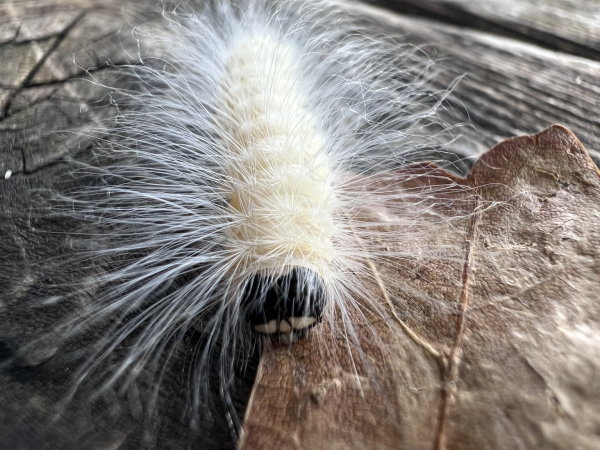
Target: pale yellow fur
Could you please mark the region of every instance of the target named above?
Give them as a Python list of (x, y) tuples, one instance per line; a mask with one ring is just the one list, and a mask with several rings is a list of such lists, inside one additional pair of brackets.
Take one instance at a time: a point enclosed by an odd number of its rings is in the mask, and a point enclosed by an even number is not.
[(324, 278), (329, 278), (329, 264), (335, 255), (332, 240), (335, 230), (333, 215), (336, 201), (329, 177), (329, 170), (324, 147), (326, 143), (315, 118), (306, 108), (306, 100), (301, 91), (300, 81), (296, 78), (301, 71), (294, 54), (294, 48), (271, 37), (255, 35), (237, 43), (227, 61), (217, 104), (222, 113), (217, 116), (219, 123), (231, 140), (224, 143), (230, 154), (227, 171), (232, 180), (230, 204), (244, 219), (232, 229), (229, 238), (238, 242), (230, 247), (244, 252), (244, 265), (257, 270), (287, 267), (294, 265), (316, 269)]

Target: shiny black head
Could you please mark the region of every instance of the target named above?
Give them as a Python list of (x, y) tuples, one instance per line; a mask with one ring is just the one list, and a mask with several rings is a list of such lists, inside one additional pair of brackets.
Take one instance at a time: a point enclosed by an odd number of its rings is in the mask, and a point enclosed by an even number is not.
[(242, 301), (242, 310), (246, 320), (254, 331), (263, 334), (268, 334), (286, 343), (293, 342), (304, 337), (309, 329), (321, 321), (326, 302), (326, 288), (322, 277), (312, 270), (302, 267), (291, 267), (287, 272), (280, 276), (257, 274), (248, 279), (243, 292)]

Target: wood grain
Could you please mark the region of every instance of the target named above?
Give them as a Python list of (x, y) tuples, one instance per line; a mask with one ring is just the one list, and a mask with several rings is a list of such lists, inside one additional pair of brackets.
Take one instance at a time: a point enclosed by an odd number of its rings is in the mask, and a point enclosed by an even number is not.
[[(111, 113), (109, 90), (89, 80), (102, 80), (109, 63), (117, 66), (134, 58), (138, 49), (130, 30), (136, 23), (121, 18), (123, 10), (132, 7), (131, 2), (65, 1), (6, 1), (0, 4), (0, 231), (0, 436), (0, 449), (138, 448), (154, 444), (161, 448), (234, 448), (235, 440), (224, 421), (211, 416), (200, 430), (191, 430), (183, 414), (186, 407), (184, 374), (189, 354), (183, 352), (178, 365), (170, 372), (161, 398), (166, 412), (155, 426), (154, 441), (144, 433), (138, 399), (148, 394), (148, 390), (109, 393), (90, 410), (83, 407), (88, 390), (80, 393), (80, 403), (65, 411), (62, 420), (55, 419), (80, 359), (94, 335), (58, 352), (55, 341), (28, 349), (27, 340), (47, 331), (70, 311), (59, 307), (39, 309), (34, 306), (65, 292), (63, 287), (102, 267), (78, 268), (69, 273), (46, 262), (69, 249), (64, 236), (76, 229), (76, 224), (32, 216), (32, 212), (44, 206), (43, 192), (49, 192), (70, 169), (70, 161), (86, 158), (89, 141), (68, 131), (82, 130)], [(458, 76), (461, 80), (454, 88), (445, 117), (448, 124), (465, 124), (453, 129), (456, 139), (447, 146), (465, 161), (456, 165), (463, 174), (482, 152), (506, 137), (537, 132), (553, 123), (563, 123), (578, 136), (596, 161), (600, 161), (599, 64), (596, 56), (598, 29), (592, 0), (574, 5), (566, 2), (552, 3), (548, 17), (535, 18), (541, 2), (503, 2), (488, 11), (472, 2), (434, 2), (444, 7), (435, 21), (401, 15), (353, 2), (342, 7), (361, 24), (364, 32), (414, 44), (435, 59), (439, 74), (431, 79), (430, 90), (446, 90)], [(400, 373), (411, 363), (422, 371), (406, 379), (414, 388), (411, 406), (394, 413), (410, 413), (428, 426), (410, 431), (398, 429), (394, 414), (376, 431), (373, 415), (356, 424), (390, 443), (401, 437), (411, 443), (432, 442), (438, 410), (420, 406), (438, 404), (440, 375), (436, 358), (418, 356), (419, 345), (404, 335), (395, 336), (407, 350), (390, 368)], [(360, 397), (361, 384), (324, 384), (308, 395), (304, 409), (326, 404), (331, 395), (342, 390)], [(528, 43), (476, 30), (478, 17), (520, 32), (506, 35), (528, 39)], [(236, 382), (240, 388), (239, 410), (243, 412), (253, 380), (253, 370)], [(270, 353), (262, 366), (261, 378), (274, 371), (267, 366), (286, 355)], [(453, 11), (469, 11), (460, 24), (471, 30), (450, 25)], [(288, 374), (300, 367), (287, 365), (278, 386), (284, 397)], [(466, 421), (476, 419), (481, 410), (470, 413), (467, 393), (462, 398)], [(506, 13), (502, 7), (527, 4), (527, 14)], [(562, 396), (561, 407), (571, 414), (577, 405), (568, 404), (571, 393)], [(527, 362), (541, 372), (535, 352), (528, 353)], [(379, 413), (394, 411), (374, 400), (373, 407)], [(550, 385), (561, 374), (542, 373)], [(316, 375), (305, 374), (302, 382), (312, 386)], [(571, 53), (550, 52), (530, 42)], [(537, 343), (548, 352), (552, 339)], [(93, 297), (92, 291), (81, 294), (81, 302)], [(485, 381), (487, 375), (482, 371), (472, 376)], [(335, 414), (339, 407), (334, 405), (324, 416)], [(575, 50), (567, 48), (564, 42), (577, 43)], [(555, 432), (566, 433), (565, 421)], [(570, 7), (569, 20), (559, 21)], [(428, 9), (432, 1), (418, 2)], [(544, 31), (535, 40), (533, 30)], [(463, 266), (454, 267), (459, 278)], [(289, 397), (291, 409), (297, 399)], [(571, 54), (590, 56), (586, 60)]]
[(450, 24), (525, 41), (546, 48), (594, 60), (600, 61), (600, 33), (598, 25), (600, 21), (600, 9), (596, 0), (547, 0), (543, 1), (529, 0), (505, 0), (480, 2), (467, 0), (378, 0), (373, 2), (401, 13), (417, 15)]
[(467, 157), (479, 154), (504, 139), (518, 135), (535, 133), (555, 123), (560, 123), (574, 132), (588, 149), (591, 156), (598, 162), (600, 158), (600, 104), (597, 97), (600, 93), (600, 63), (546, 50), (511, 39), (471, 30), (441, 24), (430, 21), (391, 14), (386, 10), (364, 6), (356, 3), (351, 10), (365, 18), (368, 28), (422, 46), (437, 55), (441, 72), (435, 83), (441, 89), (449, 86), (456, 77), (463, 77), (454, 89), (448, 119), (449, 123), (464, 123), (468, 125), (455, 132), (464, 136), (452, 145), (452, 150)]

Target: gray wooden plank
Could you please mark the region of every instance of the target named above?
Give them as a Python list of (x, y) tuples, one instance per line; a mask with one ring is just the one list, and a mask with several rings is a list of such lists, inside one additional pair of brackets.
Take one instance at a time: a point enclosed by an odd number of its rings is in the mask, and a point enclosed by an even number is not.
[[(159, 420), (148, 424), (141, 401), (152, 397), (154, 384), (147, 381), (120, 391), (106, 391), (97, 399), (92, 398), (101, 379), (93, 377), (71, 396), (78, 369), (102, 334), (100, 328), (63, 343), (52, 332), (83, 303), (93, 301), (95, 289), (72, 288), (79, 281), (105, 269), (97, 265), (66, 266), (58, 262), (74, 253), (70, 236), (78, 233), (80, 222), (53, 217), (49, 199), (59, 183), (62, 190), (68, 188), (73, 158), (88, 158), (88, 142), (84, 131), (97, 120), (114, 113), (110, 103), (110, 90), (100, 85), (109, 76), (108, 61), (113, 66), (128, 62), (130, 55), (135, 58), (137, 45), (119, 9), (111, 11), (107, 3), (83, 2), (6, 2), (0, 5), (0, 89), (5, 113), (0, 124), (0, 295), (0, 450), (107, 448), (134, 449), (155, 447), (177, 449), (194, 447), (210, 449), (233, 448), (235, 444), (217, 393), (213, 399), (215, 404), (198, 429), (191, 428), (188, 415), (187, 377), (195, 346), (184, 346), (168, 370), (158, 398)], [(250, 393), (253, 377), (249, 368), (247, 381), (237, 380), (233, 389), (241, 389), (240, 397), (235, 397), (243, 413), (244, 393)], [(73, 301), (64, 301), (64, 296), (74, 293)]]
[(455, 0), (373, 0), (373, 2), (402, 13), (414, 14), (465, 27), (478, 29), (490, 33), (505, 35), (530, 42), (544, 47), (600, 61), (600, 6), (596, 0), (506, 0), (491, 1)]
[[(137, 448), (146, 444), (138, 416), (132, 413), (131, 399), (148, 391), (103, 399), (91, 415), (78, 404), (59, 422), (51, 422), (59, 401), (67, 394), (69, 377), (74, 375), (76, 358), (85, 354), (89, 340), (78, 340), (66, 352), (58, 351), (52, 343), (28, 352), (21, 347), (29, 333), (48, 331), (68, 310), (34, 309), (36, 302), (62, 294), (60, 283), (86, 275), (75, 270), (70, 275), (46, 262), (65, 248), (64, 236), (73, 231), (78, 224), (56, 222), (29, 214), (38, 208), (39, 193), (51, 190), (54, 182), (68, 172), (67, 158), (85, 156), (86, 142), (71, 135), (50, 133), (57, 130), (82, 129), (111, 111), (102, 100), (107, 90), (83, 80), (83, 68), (96, 67), (95, 76), (101, 77), (106, 61), (121, 63), (127, 59), (127, 32), (117, 32), (121, 24), (106, 7), (90, 9), (89, 1), (80, 8), (61, 2), (59, 10), (49, 2), (7, 2), (0, 6), (0, 95), (12, 97), (5, 118), (0, 121), (0, 244), (0, 354), (18, 356), (18, 363), (0, 377), (0, 392), (3, 397), (0, 422), (10, 429), (13, 441), (0, 442), (0, 448), (82, 448), (92, 444), (106, 447)], [(557, 121), (572, 129), (596, 158), (600, 158), (598, 101), (600, 64), (509, 40), (430, 21), (394, 15), (358, 4), (347, 8), (363, 20), (366, 32), (411, 42), (438, 59), (439, 75), (431, 80), (431, 90), (445, 89), (458, 77), (465, 76), (454, 89), (446, 117), (448, 124), (465, 123), (454, 131), (458, 139), (447, 146), (469, 161), (504, 137), (536, 132)], [(167, 410), (158, 429), (164, 447), (175, 448), (204, 443), (207, 448), (232, 447), (233, 442), (222, 422), (197, 432), (191, 431), (180, 413), (185, 409), (184, 382), (180, 379), (186, 356), (181, 356), (181, 363), (168, 373), (163, 395)], [(84, 9), (86, 13), (55, 47), (56, 40)], [(9, 180), (3, 178), (8, 169), (13, 173)]]
[(505, 139), (517, 135), (534, 133), (555, 123), (559, 123), (574, 131), (596, 162), (600, 161), (600, 62), (548, 50), (512, 39), (457, 27), (423, 19), (392, 14), (385, 10), (355, 3), (353, 9), (368, 21), (367, 27), (385, 34), (409, 41), (436, 55), (439, 74), (432, 82), (441, 88), (449, 86), (456, 77), (463, 77), (454, 89), (450, 103), (452, 107), (447, 116), (450, 123), (465, 123), (460, 132), (467, 140), (459, 139), (451, 148), (467, 158)]

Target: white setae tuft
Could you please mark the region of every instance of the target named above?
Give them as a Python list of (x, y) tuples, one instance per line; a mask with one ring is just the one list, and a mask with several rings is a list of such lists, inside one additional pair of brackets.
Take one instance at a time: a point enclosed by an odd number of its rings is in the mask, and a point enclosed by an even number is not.
[[(120, 89), (113, 89), (119, 114), (97, 126), (95, 158), (75, 171), (81, 187), (63, 194), (64, 212), (91, 225), (85, 257), (110, 268), (107, 273), (82, 283), (100, 287), (92, 305), (85, 308), (67, 327), (74, 334), (99, 324), (109, 324), (97, 344), (95, 356), (82, 368), (78, 384), (122, 352), (101, 388), (133, 380), (144, 370), (154, 373), (159, 382), (171, 354), (191, 329), (200, 334), (194, 370), (189, 374), (194, 421), (209, 392), (209, 369), (217, 364), (223, 399), (228, 406), (233, 427), (238, 425), (229, 391), (232, 376), (255, 344), (291, 343), (303, 337), (319, 339), (325, 346), (341, 337), (354, 357), (361, 357), (355, 319), (367, 321), (374, 313), (385, 319), (387, 305), (376, 298), (381, 284), (403, 290), (392, 277), (380, 279), (373, 266), (402, 267), (404, 261), (415, 261), (425, 256), (443, 258), (446, 243), (436, 242), (436, 226), (448, 226), (449, 218), (441, 216), (433, 199), (437, 186), (389, 188), (394, 172), (438, 145), (438, 135), (446, 129), (435, 116), (447, 93), (424, 90), (431, 62), (417, 49), (361, 32), (361, 19), (344, 12), (343, 6), (330, 2), (290, 2), (271, 7), (260, 2), (215, 1), (203, 5), (184, 4), (163, 13), (162, 22), (138, 36), (149, 49), (138, 64), (118, 70)], [(378, 343), (375, 328), (365, 328), (373, 334), (372, 344)]]

